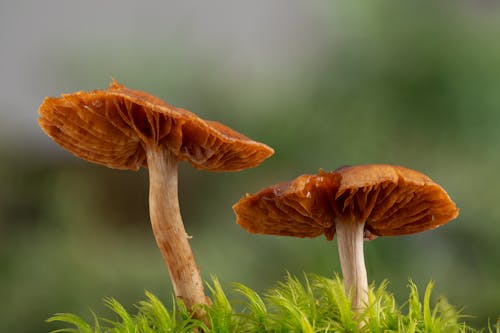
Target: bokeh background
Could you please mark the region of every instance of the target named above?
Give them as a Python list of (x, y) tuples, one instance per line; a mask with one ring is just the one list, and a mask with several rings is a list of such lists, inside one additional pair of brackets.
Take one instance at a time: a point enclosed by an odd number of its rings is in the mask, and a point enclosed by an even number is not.
[(461, 209), (459, 219), (441, 228), (417, 235), (380, 238), (365, 245), (369, 280), (378, 283), (387, 278), (399, 302), (404, 302), (409, 276), (423, 289), (430, 279), (436, 281), (435, 296), (442, 295), (472, 317), (465, 319), (480, 328), (500, 315), (500, 7), (497, 1), (417, 1), (397, 2), (378, 0), (360, 3), (344, 1), (153, 1), (72, 1), (0, 0), (0, 332), (45, 332), (56, 327), (43, 322), (54, 312), (73, 312), (90, 319), (90, 309), (106, 315), (101, 299), (113, 296), (129, 307), (143, 298), (145, 289), (154, 292), (168, 304), (171, 300), (171, 284), (149, 227), (147, 198), (148, 182), (146, 169), (136, 173), (109, 169), (77, 159), (46, 137), (37, 126), (37, 108), (45, 96), (106, 87), (112, 77), (132, 88), (148, 91), (173, 104), (191, 110), (204, 118), (219, 121), (275, 148), (276, 154), (257, 168), (237, 173), (203, 173), (184, 163), (180, 168), (180, 204), (197, 260), (206, 280), (215, 273), (225, 286), (236, 280), (263, 292), (287, 273), (312, 272), (331, 276), (340, 271), (335, 241), (250, 235), (236, 225), (231, 206), (245, 193), (322, 168), (330, 170), (346, 164), (393, 163), (420, 170), (444, 186)]

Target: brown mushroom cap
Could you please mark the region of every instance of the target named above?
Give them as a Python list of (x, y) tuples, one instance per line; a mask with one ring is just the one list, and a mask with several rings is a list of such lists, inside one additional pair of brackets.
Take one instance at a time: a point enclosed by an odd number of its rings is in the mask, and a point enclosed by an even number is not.
[(292, 181), (277, 184), (264, 189), (254, 195), (248, 194), (232, 207), (238, 217), (237, 221), (243, 228), (252, 233), (301, 237), (315, 237), (321, 235), (333, 225), (333, 217), (330, 213), (328, 203), (324, 201), (325, 197), (321, 197), (317, 191), (317, 177), (313, 175), (303, 175)]
[(251, 233), (282, 235), (300, 237), (314, 237), (324, 234), (330, 241), (335, 233), (335, 221), (354, 223), (365, 223), (366, 234), (380, 236), (410, 234), (432, 229), (448, 222), (458, 216), (459, 211), (443, 188), (421, 173), (400, 166), (384, 165), (364, 165), (341, 168), (329, 173), (321, 171), (318, 175), (303, 175), (292, 181), (271, 186), (253, 195), (248, 195), (232, 206), (237, 216), (237, 223)]
[(145, 92), (129, 89), (113, 80), (108, 89), (64, 94), (58, 98), (47, 97), (39, 108), (39, 124), (45, 132), (59, 144), (77, 156), (86, 160), (113, 168), (137, 170), (142, 166), (147, 167), (145, 148), (149, 145), (164, 146), (175, 154), (179, 160), (189, 161), (195, 168), (213, 171), (236, 171), (256, 166), (274, 153), (273, 149), (261, 143), (254, 141), (235, 131), (217, 122), (204, 120), (186, 110), (172, 106), (158, 98)]

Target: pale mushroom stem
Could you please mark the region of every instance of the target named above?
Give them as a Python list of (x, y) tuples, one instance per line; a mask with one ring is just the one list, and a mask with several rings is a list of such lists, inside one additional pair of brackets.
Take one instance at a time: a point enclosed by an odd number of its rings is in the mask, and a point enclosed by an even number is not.
[(178, 172), (177, 159), (172, 153), (165, 149), (157, 147), (148, 147), (146, 150), (150, 184), (149, 202), (150, 216), (153, 231), (158, 246), (169, 271), (174, 290), (176, 296), (183, 300), (187, 307), (191, 310), (194, 304), (208, 304), (208, 299), (205, 295), (201, 276), (189, 243), (189, 237), (185, 230), (180, 212), (178, 197)]
[(352, 221), (337, 221), (335, 227), (339, 254), (346, 293), (352, 297), (352, 308), (355, 312), (359, 312), (362, 308), (366, 306), (368, 298), (368, 290), (367, 275), (365, 265), (363, 249), (364, 235), (364, 223)]

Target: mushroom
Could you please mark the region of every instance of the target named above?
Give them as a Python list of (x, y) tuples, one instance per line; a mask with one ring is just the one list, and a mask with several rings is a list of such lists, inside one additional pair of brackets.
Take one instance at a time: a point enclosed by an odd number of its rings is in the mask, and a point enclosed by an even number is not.
[(314, 237), (324, 234), (331, 241), (336, 233), (339, 255), (346, 292), (352, 299), (352, 309), (358, 313), (366, 304), (368, 285), (363, 250), (363, 240), (378, 237), (411, 234), (435, 228), (448, 222), (458, 216), (458, 209), (443, 188), (421, 173), (403, 167), (390, 165), (363, 165), (344, 167), (328, 173), (321, 170), (318, 175), (302, 175), (292, 181), (278, 184), (268, 187), (253, 195), (247, 195), (233, 206), (238, 224), (251, 233), (292, 236), (297, 237)]
[(194, 304), (208, 304), (199, 270), (196, 264), (181, 217), (178, 200), (178, 161), (188, 161), (197, 169), (213, 171), (237, 171), (256, 166), (275, 152), (271, 148), (261, 143), (253, 141), (241, 134), (217, 122), (205, 120), (186, 110), (169, 105), (160, 99), (145, 92), (129, 89), (113, 80), (108, 89), (64, 94), (60, 98), (46, 97), (39, 109), (39, 124), (46, 134), (63, 147), (82, 159), (112, 168), (137, 171), (141, 167), (148, 167), (150, 184), (149, 197), (151, 225), (156, 241), (168, 269), (173, 284), (175, 295), (183, 300), (188, 308), (192, 308)]

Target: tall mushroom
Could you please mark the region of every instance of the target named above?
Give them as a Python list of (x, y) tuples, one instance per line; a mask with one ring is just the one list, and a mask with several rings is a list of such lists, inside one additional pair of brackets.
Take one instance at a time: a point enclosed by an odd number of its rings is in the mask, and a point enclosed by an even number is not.
[(329, 241), (336, 235), (342, 271), (346, 292), (352, 296), (352, 309), (358, 311), (366, 304), (368, 287), (363, 250), (363, 240), (383, 236), (411, 234), (435, 228), (457, 217), (459, 211), (443, 188), (421, 173), (400, 166), (384, 165), (363, 165), (341, 168), (329, 173), (322, 171), (317, 175), (303, 175), (292, 181), (271, 186), (253, 195), (248, 195), (233, 206), (238, 224), (251, 233), (292, 236), (297, 237), (314, 237), (324, 234)]
[(178, 201), (178, 161), (189, 161), (195, 168), (212, 171), (236, 171), (256, 166), (273, 154), (273, 150), (264, 144), (253, 141), (246, 137), (217, 122), (204, 120), (189, 111), (171, 106), (158, 98), (145, 92), (129, 89), (113, 80), (108, 89), (64, 94), (58, 98), (47, 97), (39, 108), (39, 124), (46, 134), (63, 147), (82, 159), (112, 168), (121, 169), (137, 170), (141, 167), (147, 167), (149, 171), (150, 185), (149, 200), (152, 229), (158, 246), (169, 271), (176, 296), (182, 299), (190, 309), (195, 304), (204, 304), (209, 303), (204, 293), (203, 283), (191, 249), (181, 216)]

